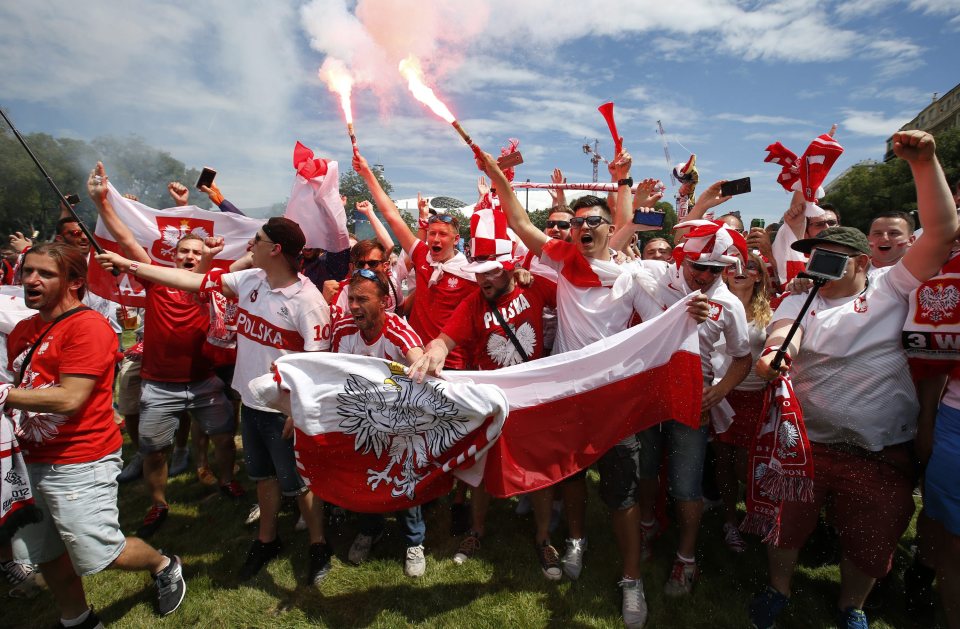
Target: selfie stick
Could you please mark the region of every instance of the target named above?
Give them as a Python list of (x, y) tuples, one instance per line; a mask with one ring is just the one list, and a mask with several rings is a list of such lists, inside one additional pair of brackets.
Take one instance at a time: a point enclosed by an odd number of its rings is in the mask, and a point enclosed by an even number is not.
[(774, 371), (779, 371), (782, 362), (789, 348), (790, 342), (798, 329), (803, 318), (808, 309), (821, 287), (827, 283), (828, 279), (811, 275), (801, 272), (796, 277), (811, 279), (814, 283), (805, 302), (798, 315), (791, 326), (783, 343), (777, 352), (771, 366)]
[(0, 107), (0, 114), (13, 132), (20, 143), (27, 152), (46, 180), (62, 203), (68, 210), (71, 216), (78, 224), (90, 243), (98, 254), (104, 253), (104, 250), (70, 204), (41, 164), (22, 136)]

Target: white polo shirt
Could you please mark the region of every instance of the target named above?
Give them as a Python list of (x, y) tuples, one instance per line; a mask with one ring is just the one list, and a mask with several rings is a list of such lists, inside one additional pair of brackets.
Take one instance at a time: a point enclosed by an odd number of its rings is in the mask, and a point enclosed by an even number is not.
[[(794, 390), (802, 407), (809, 440), (822, 443), (848, 443), (873, 451), (914, 439), (919, 408), (905, 353), (901, 345), (901, 334), (907, 313), (909, 293), (921, 284), (900, 262), (885, 272), (871, 277), (865, 290), (858, 295), (836, 299), (827, 299), (817, 295), (801, 322), (803, 333), (799, 354), (794, 360), (791, 372)], [(771, 325), (783, 320), (795, 320), (808, 295), (791, 295), (784, 300), (774, 314)]]
[[(712, 383), (714, 378), (714, 368), (710, 358), (721, 344), (725, 345), (725, 351), (731, 358), (739, 358), (751, 354), (749, 334), (745, 311), (741, 302), (727, 287), (718, 275), (717, 281), (704, 293), (709, 301), (710, 311), (707, 319), (698, 326), (702, 371), (705, 383)], [(673, 304), (692, 292), (682, 274), (682, 269), (675, 264), (656, 260), (642, 261), (643, 266), (657, 278), (658, 298), (668, 306)]]
[(627, 281), (625, 290), (621, 293), (613, 290), (620, 277), (643, 270), (628, 264), (618, 265), (611, 260), (605, 261), (585, 258), (573, 243), (552, 239), (543, 246), (540, 262), (558, 272), (557, 289), (557, 308), (558, 324), (553, 353), (557, 354), (578, 349), (626, 329), (635, 310), (645, 322), (663, 313), (665, 307), (643, 288), (642, 281)]
[(221, 275), (219, 281), (238, 296), (237, 332), (237, 358), (232, 387), (240, 393), (243, 404), (255, 409), (272, 412), (277, 411), (256, 404), (248, 386), (250, 380), (269, 372), (273, 361), (284, 355), (296, 352), (329, 350), (332, 330), (329, 307), (314, 284), (302, 274), (298, 274), (298, 281), (284, 288), (271, 289), (262, 269), (250, 269)]

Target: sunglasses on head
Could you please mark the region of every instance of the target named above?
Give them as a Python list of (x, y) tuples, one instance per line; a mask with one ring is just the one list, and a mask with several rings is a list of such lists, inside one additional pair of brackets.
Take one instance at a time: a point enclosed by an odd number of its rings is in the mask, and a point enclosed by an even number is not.
[(566, 220), (546, 220), (546, 228), (552, 228), (556, 227), (562, 230), (568, 230), (571, 226), (571, 222)]
[(570, 226), (580, 228), (585, 224), (591, 228), (595, 228), (604, 223), (609, 224), (610, 221), (601, 216), (592, 215), (594, 216), (582, 217), (575, 217), (570, 220)]
[(361, 260), (356, 262), (355, 266), (360, 269), (366, 268), (375, 269), (379, 267), (383, 262), (383, 260)]
[(437, 222), (442, 222), (448, 224), (452, 224), (454, 221), (454, 217), (450, 215), (446, 214), (434, 214), (436, 215), (431, 215), (427, 222), (430, 224)]
[(375, 282), (385, 293), (389, 292), (382, 278), (374, 271), (364, 268), (359, 268), (354, 271), (353, 275), (356, 276), (358, 275), (363, 278)]
[(714, 266), (710, 265), (706, 265), (693, 262), (689, 262), (691, 269), (698, 272), (702, 272), (706, 271), (712, 274), (717, 275), (723, 272), (726, 267)]

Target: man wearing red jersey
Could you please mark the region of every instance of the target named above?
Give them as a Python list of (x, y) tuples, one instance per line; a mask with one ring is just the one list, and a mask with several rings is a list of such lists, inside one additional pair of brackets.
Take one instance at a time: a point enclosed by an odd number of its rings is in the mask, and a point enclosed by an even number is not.
[[(493, 370), (540, 358), (544, 355), (544, 308), (556, 308), (556, 284), (540, 276), (528, 287), (520, 287), (515, 280), (509, 254), (493, 255), (476, 255), (484, 239), (475, 237), (471, 241), (474, 262), (465, 268), (475, 272), (480, 290), (467, 298), (454, 312), (438, 338), (429, 343), (423, 357), (411, 366), (411, 377), (421, 382), (426, 373), (438, 376), (450, 351), (456, 347), (466, 347), (469, 367), (484, 370)], [(549, 529), (554, 489), (549, 487), (530, 494), (536, 525), (535, 543), (543, 574), (548, 580), (560, 580), (562, 573), (559, 554), (550, 542)], [(454, 563), (463, 564), (478, 551), (485, 532), (485, 521), (490, 501), (490, 495), (480, 486), (473, 489), (471, 529), (462, 541), (454, 558)], [(506, 236), (506, 218), (499, 211), (493, 215), (495, 224), (503, 221), (502, 232)]]
[[(409, 319), (411, 325), (423, 340), (432, 340), (438, 337), (445, 322), (460, 303), (477, 290), (474, 274), (462, 270), (467, 262), (465, 256), (457, 251), (455, 246), (460, 237), (458, 232), (459, 226), (455, 218), (446, 214), (433, 215), (421, 225), (426, 231), (426, 242), (420, 242), (404, 221), (394, 203), (383, 190), (366, 161), (359, 153), (354, 153), (353, 167), (364, 180), (373, 195), (376, 206), (380, 209), (403, 249), (414, 263), (417, 289)], [(457, 348), (447, 357), (446, 367), (453, 369), (462, 369), (466, 366), (464, 350)]]
[[(233, 467), (236, 451), (234, 440), (236, 421), (232, 406), (224, 392), (225, 384), (213, 373), (213, 365), (203, 350), (209, 326), (209, 310), (191, 294), (144, 280), (142, 284), (147, 292), (147, 314), (144, 325), (144, 348), (141, 370), (142, 385), (140, 405), (139, 448), (143, 456), (144, 478), (149, 489), (153, 503), (137, 532), (138, 536), (146, 538), (154, 534), (166, 519), (168, 511), (165, 492), (168, 472), (167, 460), (179, 422), (179, 414), (188, 410), (213, 441), (219, 466), (221, 493), (236, 500), (245, 493), (233, 477)], [(99, 163), (88, 179), (88, 191), (98, 210), (101, 219), (126, 255), (140, 264), (152, 265), (151, 258), (115, 212), (107, 197), (107, 178), (103, 164)], [(173, 259), (175, 267), (200, 273), (204, 242), (198, 235), (186, 234), (177, 244)]]
[[(31, 249), (24, 258), (22, 276), (26, 306), (40, 313), (20, 322), (9, 335), (7, 367), (18, 376), (16, 385), (3, 385), (0, 391), (5, 410), (18, 409), (14, 419), (36, 505), (43, 516), (39, 522), (22, 527), (14, 536), (13, 548), (16, 559), (38, 565), (57, 602), (63, 626), (102, 627), (87, 604), (81, 578), (109, 567), (126, 570), (149, 570), (157, 583), (160, 615), (172, 613), (184, 599), (185, 589), (179, 557), (165, 556), (138, 538), (125, 538), (119, 527), (116, 478), (120, 471), (122, 438), (113, 417), (112, 399), (117, 337), (102, 315), (82, 305), (87, 267), (84, 255), (77, 248), (55, 242)], [(20, 484), (24, 480), (6, 478), (5, 482)]]

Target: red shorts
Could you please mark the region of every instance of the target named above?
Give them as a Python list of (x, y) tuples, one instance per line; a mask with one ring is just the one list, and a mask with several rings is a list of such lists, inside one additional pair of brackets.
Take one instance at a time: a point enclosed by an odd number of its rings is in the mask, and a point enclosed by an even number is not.
[(731, 405), (735, 413), (732, 425), (725, 432), (714, 435), (715, 440), (722, 443), (748, 449), (756, 432), (762, 410), (765, 390), (745, 391), (733, 390), (726, 397), (727, 402)]
[(815, 499), (813, 503), (783, 502), (779, 547), (796, 549), (801, 547), (816, 526), (820, 511), (829, 497), (833, 499), (828, 513), (831, 523), (839, 530), (843, 555), (870, 577), (881, 578), (889, 572), (897, 545), (909, 523), (915, 508), (912, 494), (916, 479), (911, 442), (892, 446), (875, 455), (879, 458), (867, 458), (858, 454), (832, 449), (823, 444), (811, 443), (814, 463), (814, 489)]

